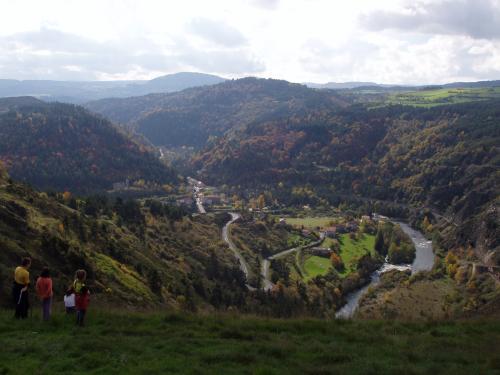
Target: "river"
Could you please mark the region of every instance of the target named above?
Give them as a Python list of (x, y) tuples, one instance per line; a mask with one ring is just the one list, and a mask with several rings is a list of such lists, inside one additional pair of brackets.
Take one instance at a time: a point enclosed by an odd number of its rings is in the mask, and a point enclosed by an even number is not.
[(412, 274), (421, 271), (427, 271), (432, 269), (434, 262), (434, 255), (432, 247), (432, 241), (427, 240), (422, 233), (410, 227), (408, 224), (396, 221), (392, 221), (397, 224), (398, 224), (405, 233), (410, 237), (416, 248), (416, 255), (412, 265), (394, 265), (387, 262), (387, 257), (385, 263), (371, 275), (371, 282), (367, 285), (352, 293), (347, 296), (347, 302), (336, 314), (336, 318), (348, 318), (352, 317), (358, 307), (361, 298), (371, 286), (377, 285), (380, 280), (380, 275), (385, 272), (395, 269), (402, 271), (410, 269)]

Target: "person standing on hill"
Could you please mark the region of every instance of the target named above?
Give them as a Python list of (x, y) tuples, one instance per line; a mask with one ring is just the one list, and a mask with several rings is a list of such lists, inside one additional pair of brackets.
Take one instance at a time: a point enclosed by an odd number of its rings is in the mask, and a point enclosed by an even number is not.
[(76, 324), (79, 326), (84, 326), (84, 320), (90, 300), (90, 293), (89, 289), (85, 286), (83, 286), (78, 294), (76, 294), (76, 303), (77, 317)]
[(28, 315), (29, 306), (28, 289), (30, 284), (29, 273), (29, 269), (31, 265), (31, 259), (25, 256), (22, 260), (21, 265), (16, 268), (14, 273), (14, 277), (13, 290), (12, 292), (15, 305), (15, 319), (26, 319)]
[(75, 279), (73, 284), (73, 288), (76, 295), (78, 295), (79, 294), (81, 289), (85, 286), (85, 282), (87, 275), (86, 271), (82, 269), (76, 270)]
[(50, 319), (53, 293), (52, 284), (52, 280), (50, 276), (50, 272), (48, 267), (44, 267), (40, 276), (37, 280), (36, 285), (36, 292), (42, 303), (42, 314), (44, 322)]
[(74, 288), (71, 286), (66, 292), (64, 298), (64, 303), (66, 312), (68, 315), (74, 313), (76, 308), (75, 300), (76, 296), (75, 295)]

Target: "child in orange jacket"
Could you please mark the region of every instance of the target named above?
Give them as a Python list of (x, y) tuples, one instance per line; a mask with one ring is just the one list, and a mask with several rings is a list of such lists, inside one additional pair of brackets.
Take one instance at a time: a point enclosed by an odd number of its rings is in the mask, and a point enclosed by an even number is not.
[(42, 303), (42, 315), (44, 321), (49, 321), (51, 314), (51, 309), (53, 293), (52, 284), (52, 280), (50, 276), (50, 272), (48, 267), (44, 267), (40, 276), (37, 280), (36, 285), (36, 292)]

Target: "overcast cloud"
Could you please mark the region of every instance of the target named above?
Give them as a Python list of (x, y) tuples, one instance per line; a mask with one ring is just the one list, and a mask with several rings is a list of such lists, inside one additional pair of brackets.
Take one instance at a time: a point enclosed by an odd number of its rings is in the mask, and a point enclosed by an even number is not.
[(453, 34), (469, 36), (478, 39), (495, 39), (500, 38), (500, 2), (495, 0), (446, 0), (437, 2), (411, 1), (402, 11), (395, 11), (377, 10), (361, 17), (361, 22), (368, 28), (375, 31), (387, 29), (394, 29), (410, 31), (416, 31), (428, 34)]
[(500, 79), (500, 0), (423, 0), (417, 1), (395, 0), (353, 0), (348, 3), (328, 0), (184, 0), (180, 2), (168, 2), (157, 0), (49, 0), (41, 2), (34, 0), (0, 1), (0, 78), (80, 80), (145, 79), (180, 71), (196, 71), (217, 74), (229, 78), (251, 75), (286, 79), (294, 82), (373, 81), (382, 83), (415, 84), (441, 83), (460, 80)]
[(225, 47), (238, 47), (247, 44), (247, 40), (241, 32), (232, 26), (226, 24), (222, 21), (219, 21), (202, 18), (198, 18), (191, 21), (189, 24), (188, 30), (206, 40)]

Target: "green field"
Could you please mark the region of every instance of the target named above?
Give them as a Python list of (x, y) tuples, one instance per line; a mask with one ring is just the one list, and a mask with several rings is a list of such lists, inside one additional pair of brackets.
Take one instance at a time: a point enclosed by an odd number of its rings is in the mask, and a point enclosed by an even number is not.
[(13, 321), (11, 312), (0, 311), (0, 339), (3, 347), (0, 353), (0, 374), (268, 374), (403, 374), (447, 374), (460, 375), (500, 373), (500, 354), (497, 349), (500, 338), (500, 321), (480, 322), (403, 323), (396, 321), (364, 321), (282, 320), (230, 315), (191, 315), (184, 313), (159, 313), (153, 314), (97, 312), (90, 307), (87, 326), (79, 329), (73, 326), (73, 320), (59, 314), (48, 324), (41, 323), (37, 313), (33, 321)]
[(340, 256), (344, 264), (345, 268), (342, 274), (346, 275), (356, 270), (357, 260), (362, 256), (368, 253), (375, 254), (374, 246), (375, 240), (375, 235), (363, 234), (361, 239), (357, 240), (352, 240), (348, 234), (342, 234), (339, 239), (340, 245)]
[(400, 93), (393, 94), (389, 95), (385, 102), (388, 104), (395, 104), (408, 105), (422, 107), (431, 107), (440, 105), (461, 103), (491, 99), (500, 98), (500, 87), (495, 87), (491, 88), (464, 88), (442, 89), (433, 89)]
[(326, 274), (331, 267), (331, 261), (327, 258), (316, 256), (311, 256), (305, 260), (304, 264), (304, 268), (307, 274), (306, 280), (317, 276)]
[(332, 221), (336, 221), (334, 217), (307, 217), (303, 218), (286, 218), (286, 222), (291, 225), (301, 227), (299, 226), (304, 226), (305, 228), (314, 229), (318, 227), (322, 228), (323, 227), (328, 227)]

